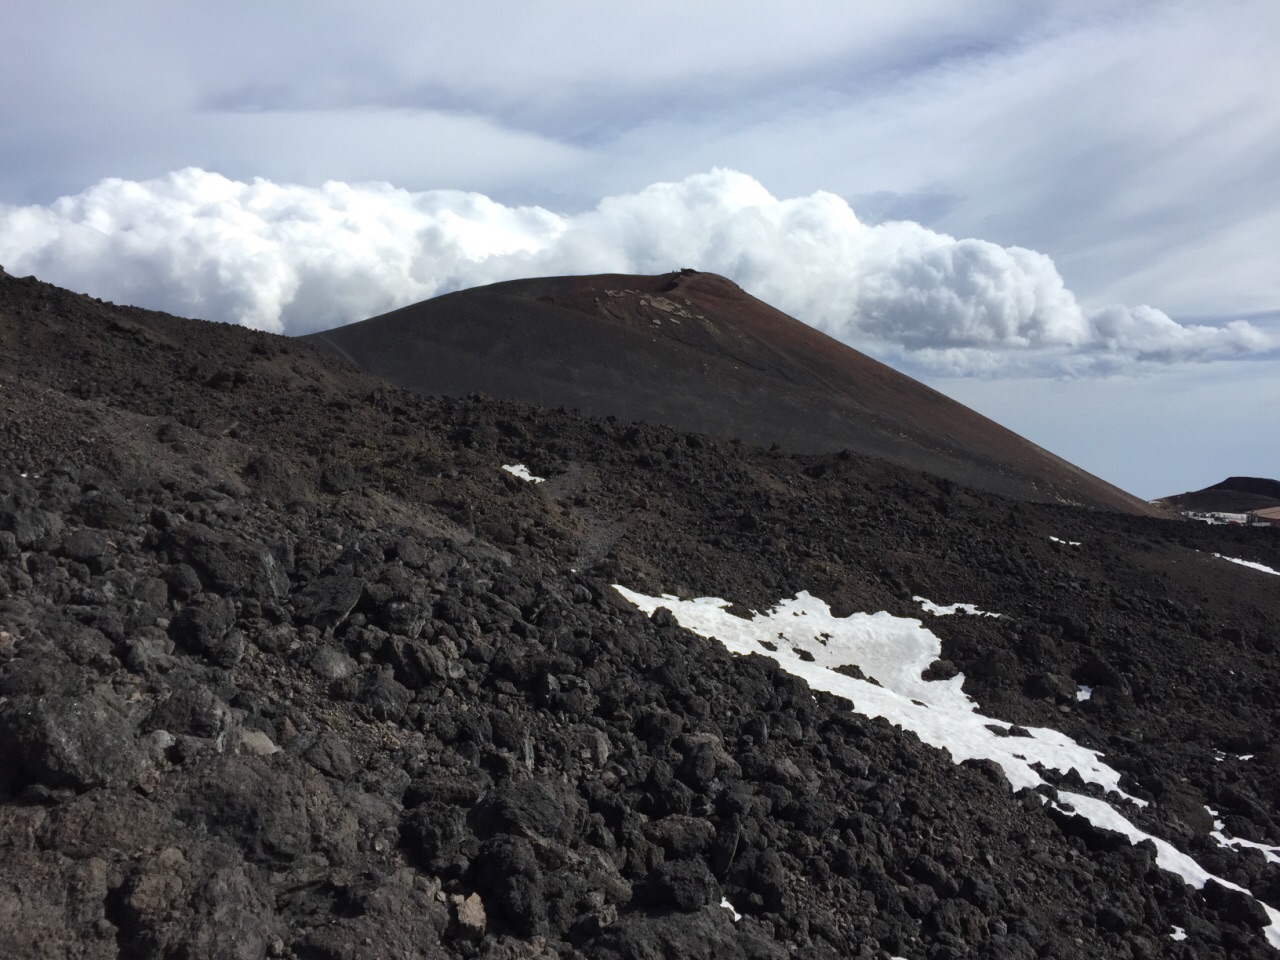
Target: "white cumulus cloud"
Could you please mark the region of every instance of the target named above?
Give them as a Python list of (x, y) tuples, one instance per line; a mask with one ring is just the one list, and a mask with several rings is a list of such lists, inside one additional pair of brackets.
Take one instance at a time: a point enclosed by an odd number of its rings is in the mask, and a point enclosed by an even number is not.
[(0, 206), (0, 263), (14, 274), (29, 274), (101, 297), (294, 335), (329, 328), (456, 289), (525, 276), (605, 272), (658, 273), (685, 266), (727, 275), (756, 296), (856, 347), (921, 370), (970, 375), (1088, 375), (1148, 364), (1265, 355), (1280, 346), (1275, 336), (1242, 321), (1220, 326), (1181, 324), (1149, 305), (1085, 310), (1068, 288), (1049, 257), (1032, 250), (952, 237), (911, 222), (863, 223), (843, 199), (826, 192), (779, 200), (749, 175), (721, 169), (603, 199), (594, 209), (568, 216), (538, 207), (509, 207), (480, 194), (446, 190), (411, 192), (383, 183), (328, 183), (319, 188), (232, 179), (194, 167), (146, 182), (110, 179), (46, 206)]

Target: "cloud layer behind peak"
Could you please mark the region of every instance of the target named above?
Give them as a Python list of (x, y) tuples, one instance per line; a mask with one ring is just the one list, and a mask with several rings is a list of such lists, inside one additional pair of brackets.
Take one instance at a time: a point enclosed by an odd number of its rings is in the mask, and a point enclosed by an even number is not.
[(1276, 336), (1241, 320), (1222, 326), (1180, 324), (1150, 305), (1086, 310), (1066, 286), (1051, 258), (1032, 250), (952, 237), (907, 221), (865, 224), (843, 199), (827, 192), (780, 200), (746, 174), (723, 169), (606, 198), (586, 212), (567, 216), (539, 207), (508, 207), (480, 194), (446, 190), (411, 192), (382, 183), (294, 186), (258, 179), (246, 183), (190, 167), (150, 181), (110, 179), (46, 206), (0, 206), (0, 261), (11, 274), (28, 274), (104, 298), (297, 335), (353, 321), (456, 289), (526, 276), (607, 272), (658, 273), (687, 266), (728, 276), (753, 294), (847, 343), (919, 371), (957, 375), (1093, 375), (1155, 364), (1267, 355), (1280, 347)]

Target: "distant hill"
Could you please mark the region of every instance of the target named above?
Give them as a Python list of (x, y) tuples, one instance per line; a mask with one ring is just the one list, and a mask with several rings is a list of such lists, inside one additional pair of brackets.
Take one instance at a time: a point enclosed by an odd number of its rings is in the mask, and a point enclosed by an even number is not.
[(1178, 510), (1191, 511), (1242, 513), (1280, 505), (1280, 480), (1248, 477), (1230, 477), (1223, 481), (1198, 491), (1184, 493), (1163, 498), (1159, 502)]
[(1075, 504), (1149, 515), (1153, 507), (1054, 455), (949, 398), (756, 299), (722, 276), (690, 271), (655, 276), (608, 275), (519, 280), (453, 293), (304, 339), (402, 387), (421, 394), (459, 396), (480, 392), (499, 398), (672, 427), (799, 453), (832, 453), (845, 449), (1017, 499)]

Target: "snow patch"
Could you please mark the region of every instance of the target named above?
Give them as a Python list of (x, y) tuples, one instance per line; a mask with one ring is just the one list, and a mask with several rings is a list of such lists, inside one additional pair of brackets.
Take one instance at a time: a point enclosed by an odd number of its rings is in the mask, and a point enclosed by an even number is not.
[(1081, 702), (1089, 700), (1093, 693), (1093, 688), (1090, 686), (1081, 684), (1077, 686), (1076, 696), (1076, 700)]
[(1187, 935), (1185, 929), (1176, 925), (1172, 927), (1172, 931), (1169, 935), (1169, 938), (1176, 941), (1182, 941), (1187, 939)]
[[(1142, 807), (1147, 804), (1119, 789), (1119, 773), (1102, 762), (1102, 755), (1049, 728), (1029, 728), (1014, 734), (1008, 724), (982, 716), (962, 690), (963, 673), (946, 680), (925, 680), (921, 674), (941, 655), (941, 641), (917, 620), (897, 617), (884, 612), (835, 617), (826, 603), (803, 591), (764, 614), (754, 612), (750, 621), (727, 613), (730, 601), (709, 597), (685, 601), (669, 594), (653, 598), (615, 584), (616, 591), (647, 615), (665, 606), (684, 629), (721, 643), (736, 655), (765, 655), (812, 686), (848, 700), (856, 712), (885, 719), (915, 733), (924, 743), (948, 750), (956, 764), (968, 759), (989, 759), (1001, 766), (1014, 791), (1046, 784), (1032, 764), (1063, 772), (1074, 768), (1081, 778)], [(1199, 890), (1210, 879), (1251, 896), (1244, 888), (1210, 874), (1174, 846), (1137, 828), (1107, 801), (1059, 790), (1056, 808), (1079, 815), (1100, 829), (1118, 832), (1135, 844), (1150, 839), (1157, 848), (1157, 864)], [(1269, 943), (1280, 950), (1280, 912), (1259, 901), (1271, 921), (1264, 931)], [(856, 666), (868, 679), (863, 680), (838, 672), (838, 668)]]
[(735, 923), (741, 920), (742, 918), (741, 914), (737, 911), (727, 898), (722, 898), (720, 905), (723, 908), (728, 910), (732, 914), (733, 920)]
[(512, 465), (503, 465), (501, 469), (523, 480), (534, 483), (541, 483), (545, 482), (545, 478), (538, 477), (531, 474), (527, 467), (523, 464), (516, 464)]
[[(1150, 839), (1157, 847), (1157, 863), (1162, 869), (1177, 874), (1190, 886), (1200, 890), (1211, 879), (1224, 886), (1252, 897), (1251, 892), (1236, 884), (1207, 872), (1191, 858), (1165, 841), (1145, 833), (1134, 826), (1106, 802), (1082, 795), (1060, 791), (1059, 798), (1072, 806), (1076, 812), (1098, 827), (1122, 834), (1135, 844)], [(1270, 944), (1280, 950), (1280, 912), (1258, 900), (1270, 921), (1264, 932)]]
[(1081, 542), (1075, 541), (1064, 540), (1054, 536), (1049, 536), (1049, 539), (1053, 542), (1065, 545), (1077, 547), (1081, 545)]
[(1232, 563), (1247, 567), (1262, 572), (1274, 575), (1280, 575), (1280, 571), (1271, 568), (1260, 563), (1236, 558), (1227, 557), (1214, 552), (1213, 557), (1226, 560)]
[(936, 616), (952, 615), (961, 612), (970, 615), (998, 618), (1001, 614), (988, 612), (980, 610), (974, 604), (956, 603), (945, 606), (936, 604), (920, 596), (913, 596), (913, 601), (920, 603), (922, 608), (926, 612)]
[(1221, 846), (1242, 849), (1248, 848), (1260, 850), (1264, 855), (1268, 862), (1280, 864), (1280, 846), (1275, 846), (1239, 838), (1229, 837), (1224, 833), (1225, 825), (1218, 811), (1207, 805), (1203, 808), (1214, 817), (1213, 829), (1210, 833), (1210, 837)]
[[(835, 617), (825, 602), (804, 592), (749, 620), (726, 613), (729, 602), (714, 597), (683, 601), (674, 596), (649, 597), (615, 584), (622, 596), (649, 615), (660, 606), (670, 609), (680, 625), (704, 637), (716, 638), (735, 654), (761, 654), (777, 661), (784, 669), (806, 680), (810, 686), (852, 701), (857, 712), (886, 719), (915, 733), (925, 743), (949, 750), (957, 763), (970, 759), (989, 759), (1000, 765), (1015, 790), (1045, 785), (1034, 764), (1065, 773), (1074, 768), (1083, 779), (1143, 806), (1146, 802), (1127, 795), (1119, 788), (1120, 773), (1100, 761), (1101, 754), (1081, 746), (1058, 731), (1047, 728), (1026, 728), (1026, 736), (1009, 736), (1009, 723), (983, 716), (962, 689), (963, 673), (946, 680), (925, 680), (921, 675), (941, 654), (941, 640), (915, 619), (896, 617), (886, 612)], [(867, 679), (857, 679), (838, 671), (838, 667), (857, 666)]]

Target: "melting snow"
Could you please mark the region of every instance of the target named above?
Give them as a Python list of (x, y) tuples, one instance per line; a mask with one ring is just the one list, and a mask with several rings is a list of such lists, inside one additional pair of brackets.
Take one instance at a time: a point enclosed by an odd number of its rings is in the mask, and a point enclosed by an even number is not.
[(1275, 575), (1280, 575), (1280, 571), (1271, 568), (1260, 563), (1236, 558), (1227, 557), (1214, 552), (1213, 556), (1243, 566), (1262, 572)]
[(1001, 614), (988, 612), (980, 610), (974, 604), (956, 603), (945, 606), (939, 605), (919, 596), (913, 596), (913, 601), (920, 603), (924, 611), (937, 616), (951, 615), (961, 612), (970, 615), (998, 618)]
[(513, 465), (503, 465), (501, 469), (527, 482), (540, 483), (545, 482), (545, 478), (538, 477), (531, 474), (527, 467), (523, 464), (515, 464)]
[[(1201, 890), (1210, 878), (1226, 887), (1253, 896), (1249, 891), (1238, 885), (1209, 873), (1199, 866), (1194, 860), (1165, 841), (1147, 834), (1138, 829), (1107, 803), (1087, 796), (1060, 791), (1059, 798), (1070, 804), (1076, 812), (1098, 827), (1122, 834), (1135, 844), (1144, 840), (1151, 840), (1157, 848), (1157, 863), (1161, 868), (1180, 876), (1191, 886)], [(1271, 921), (1264, 932), (1272, 946), (1280, 948), (1280, 912), (1259, 901)]]
[(1223, 831), (1226, 824), (1220, 819), (1220, 812), (1207, 805), (1203, 808), (1214, 817), (1213, 829), (1209, 835), (1220, 845), (1240, 849), (1249, 848), (1261, 850), (1268, 862), (1280, 864), (1280, 846), (1274, 846), (1239, 838), (1227, 837)]
[[(836, 618), (824, 602), (804, 592), (749, 621), (725, 612), (730, 602), (710, 597), (684, 602), (673, 596), (650, 597), (616, 586), (622, 595), (646, 613), (667, 606), (682, 626), (706, 637), (717, 638), (735, 654), (758, 653), (776, 660), (784, 669), (805, 679), (812, 687), (849, 699), (859, 713), (887, 719), (915, 733), (926, 743), (948, 749), (957, 763), (967, 759), (991, 759), (1000, 765), (1016, 790), (1046, 783), (1032, 767), (1037, 763), (1064, 773), (1074, 767), (1082, 778), (1144, 806), (1144, 802), (1126, 795), (1119, 788), (1120, 773), (1100, 761), (1100, 755), (1050, 728), (1028, 728), (1029, 737), (1007, 735), (1009, 724), (977, 713), (975, 704), (962, 692), (963, 673), (947, 680), (924, 680), (920, 674), (941, 654), (940, 640), (917, 620), (897, 617), (884, 612)], [(869, 679), (864, 681), (836, 672), (837, 667), (856, 664)]]
[[(1015, 791), (1045, 784), (1033, 764), (1063, 772), (1074, 768), (1082, 778), (1141, 806), (1146, 804), (1119, 789), (1119, 773), (1102, 762), (1101, 754), (1081, 746), (1060, 732), (1046, 728), (1028, 728), (1025, 736), (1011, 736), (1008, 724), (981, 715), (962, 689), (963, 673), (947, 680), (925, 680), (920, 674), (941, 655), (941, 641), (917, 620), (895, 617), (885, 612), (836, 618), (825, 602), (804, 592), (749, 620), (725, 612), (732, 603), (715, 597), (684, 601), (670, 595), (650, 597), (615, 584), (617, 592), (648, 615), (661, 606), (669, 609), (683, 628), (718, 641), (738, 655), (759, 654), (775, 660), (784, 669), (817, 688), (849, 700), (855, 711), (873, 717), (882, 717), (916, 734), (925, 743), (948, 750), (956, 763), (972, 758), (992, 760), (1000, 765)], [(1234, 890), (1247, 890), (1210, 874), (1171, 844), (1142, 832), (1106, 801), (1066, 791), (1058, 791), (1058, 808), (1074, 812), (1098, 827), (1120, 833), (1134, 843), (1150, 839), (1156, 844), (1158, 864), (1199, 890), (1211, 878)], [(1264, 933), (1271, 945), (1280, 948), (1280, 912), (1262, 904), (1271, 921)], [(869, 678), (863, 681), (836, 671), (838, 667), (856, 665)]]

